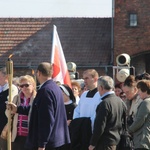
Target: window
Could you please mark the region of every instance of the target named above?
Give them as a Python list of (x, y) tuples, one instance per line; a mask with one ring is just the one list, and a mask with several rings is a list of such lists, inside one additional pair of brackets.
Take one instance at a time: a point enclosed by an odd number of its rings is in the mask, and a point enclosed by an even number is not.
[(137, 26), (137, 14), (130, 14), (130, 19), (129, 17), (130, 21), (131, 22), (129, 22), (131, 27), (133, 27)]

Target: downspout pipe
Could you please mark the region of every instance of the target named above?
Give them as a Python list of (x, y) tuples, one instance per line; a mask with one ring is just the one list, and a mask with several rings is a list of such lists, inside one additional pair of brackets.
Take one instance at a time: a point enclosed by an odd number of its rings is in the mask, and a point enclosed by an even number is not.
[(112, 12), (111, 25), (111, 63), (109, 64), (114, 65), (114, 23), (115, 9), (115, 0), (112, 0)]

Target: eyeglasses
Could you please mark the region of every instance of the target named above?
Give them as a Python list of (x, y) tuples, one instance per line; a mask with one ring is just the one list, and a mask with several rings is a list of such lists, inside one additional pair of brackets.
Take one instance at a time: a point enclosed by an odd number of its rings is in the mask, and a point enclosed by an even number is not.
[(23, 84), (18, 86), (21, 88), (26, 87), (29, 87), (30, 84)]

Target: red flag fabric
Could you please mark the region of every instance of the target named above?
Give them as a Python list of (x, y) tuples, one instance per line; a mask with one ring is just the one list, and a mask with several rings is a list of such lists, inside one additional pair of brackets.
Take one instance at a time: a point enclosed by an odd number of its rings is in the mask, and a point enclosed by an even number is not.
[(54, 26), (53, 33), (53, 40), (52, 47), (51, 62), (53, 65), (53, 75), (52, 77), (54, 81), (58, 81), (62, 84), (66, 84), (70, 86), (71, 88), (71, 83), (69, 74), (65, 58), (62, 47), (60, 41), (57, 31), (56, 26)]

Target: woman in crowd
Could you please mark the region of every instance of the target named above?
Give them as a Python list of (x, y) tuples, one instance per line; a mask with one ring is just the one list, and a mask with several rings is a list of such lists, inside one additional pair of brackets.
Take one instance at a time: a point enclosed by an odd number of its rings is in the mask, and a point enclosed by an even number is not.
[(68, 127), (70, 123), (73, 118), (73, 113), (74, 109), (76, 106), (76, 100), (72, 90), (71, 89), (68, 85), (64, 84), (62, 84), (61, 86), (60, 84), (61, 91), (62, 89), (64, 99), (64, 103), (66, 111), (67, 119)]
[(150, 80), (142, 80), (137, 83), (138, 93), (141, 99), (143, 100), (139, 106), (133, 123), (129, 128), (129, 132), (133, 134), (133, 138), (135, 147), (136, 150), (149, 150), (150, 148)]
[[(31, 107), (29, 107), (30, 109), (26, 112), (23, 111), (25, 110), (20, 110), (16, 108), (16, 112), (13, 117), (12, 128), (12, 150), (25, 150), (24, 147), (27, 135), (28, 135), (28, 124), (30, 116), (31, 108)], [(31, 106), (35, 97), (36, 93), (36, 85), (35, 81), (32, 76), (28, 75), (24, 75), (26, 76), (21, 76), (19, 79), (19, 84), (20, 90), (21, 90), (19, 94), (14, 97), (13, 102), (15, 105), (20, 106)], [(17, 112), (19, 111), (20, 113)]]
[[(67, 120), (68, 128), (73, 118), (73, 113), (76, 106), (76, 100), (72, 90), (68, 85), (64, 84), (60, 85), (59, 85), (63, 93), (64, 101), (65, 108), (66, 110)], [(71, 144), (66, 144), (68, 145), (64, 145), (61, 149), (62, 150), (71, 150), (70, 145)]]
[(119, 97), (126, 103), (127, 98), (126, 100), (126, 94), (123, 92), (121, 92)]
[(136, 114), (137, 110), (137, 109), (139, 105), (142, 101), (140, 97), (139, 98), (137, 91), (138, 93), (138, 90), (136, 86), (137, 82), (136, 83), (135, 78), (133, 75), (129, 75), (131, 76), (128, 76), (124, 82), (123, 88), (122, 86), (124, 93), (126, 94), (127, 102), (126, 100), (127, 110), (127, 116), (128, 116), (127, 120), (129, 127), (132, 124)]
[(150, 80), (150, 74), (146, 72), (145, 73), (136, 75), (135, 78), (136, 81), (143, 80), (143, 79)]
[(115, 92), (116, 96), (120, 97), (126, 104), (126, 94), (123, 92), (122, 87), (122, 83), (117, 83), (115, 86)]
[(81, 90), (80, 84), (76, 81), (72, 81), (71, 84), (72, 86), (72, 90), (76, 100), (76, 104), (78, 105), (80, 99), (79, 95)]
[(120, 97), (120, 93), (123, 92), (121, 83), (119, 83), (115, 85), (115, 92), (116, 96)]

